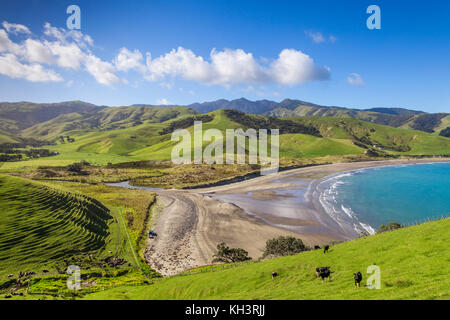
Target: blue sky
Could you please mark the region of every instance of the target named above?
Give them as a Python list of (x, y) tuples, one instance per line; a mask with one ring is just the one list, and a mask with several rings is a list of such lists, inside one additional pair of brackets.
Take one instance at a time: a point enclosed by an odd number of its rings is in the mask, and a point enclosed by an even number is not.
[[(53, 102), (77, 99), (97, 104), (117, 106), (139, 103), (153, 104), (162, 103), (178, 104), (245, 97), (251, 100), (267, 99), (279, 101), (285, 98), (299, 99), (321, 104), (360, 108), (381, 107), (402, 107), (434, 112), (450, 112), (450, 3), (446, 1), (265, 1), (212, 1), (39, 1), (3, 0), (0, 7), (0, 101), (17, 101)], [(81, 8), (81, 29), (74, 33), (66, 28), (66, 7), (75, 3)], [(381, 30), (369, 30), (366, 26), (366, 8), (373, 3), (381, 8)]]

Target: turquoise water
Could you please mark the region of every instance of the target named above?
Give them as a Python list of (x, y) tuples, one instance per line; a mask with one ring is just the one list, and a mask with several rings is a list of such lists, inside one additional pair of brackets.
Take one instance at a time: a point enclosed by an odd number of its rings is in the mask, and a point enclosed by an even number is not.
[(363, 224), (377, 230), (380, 225), (391, 221), (395, 221), (404, 224), (409, 224), (429, 218), (445, 216), (450, 216), (450, 163), (434, 163), (430, 164), (423, 164), (372, 168), (343, 173), (325, 180), (321, 188), (322, 192), (320, 200), (326, 211), (336, 213), (340, 211), (341, 215), (351, 216)]

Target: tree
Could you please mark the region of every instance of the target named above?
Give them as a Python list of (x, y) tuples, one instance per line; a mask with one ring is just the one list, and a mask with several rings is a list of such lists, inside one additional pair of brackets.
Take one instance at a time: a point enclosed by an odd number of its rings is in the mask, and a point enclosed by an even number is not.
[(212, 262), (216, 262), (231, 263), (240, 262), (244, 261), (251, 260), (251, 257), (248, 257), (248, 252), (241, 248), (230, 248), (223, 242), (217, 245), (217, 253), (213, 256), (215, 257)]
[(308, 249), (304, 244), (301, 239), (295, 238), (291, 236), (285, 237), (280, 235), (280, 237), (269, 240), (266, 243), (266, 248), (263, 257), (270, 255), (277, 256), (282, 256), (291, 255), (299, 253), (303, 251), (307, 251)]
[(396, 222), (390, 222), (386, 225), (382, 224), (379, 228), (378, 233), (389, 231), (390, 231), (404, 227), (402, 225)]

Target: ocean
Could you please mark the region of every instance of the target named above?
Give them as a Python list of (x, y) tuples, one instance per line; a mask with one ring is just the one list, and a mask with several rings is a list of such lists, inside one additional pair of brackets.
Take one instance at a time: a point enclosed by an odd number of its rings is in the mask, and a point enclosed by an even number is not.
[(380, 225), (393, 221), (408, 225), (444, 216), (450, 216), (450, 163), (432, 163), (426, 164), (403, 165), (369, 168), (340, 173), (323, 179), (318, 187), (319, 199), (320, 203), (326, 212), (335, 219), (340, 220), (348, 227), (355, 229), (359, 232), (363, 231), (374, 233)]

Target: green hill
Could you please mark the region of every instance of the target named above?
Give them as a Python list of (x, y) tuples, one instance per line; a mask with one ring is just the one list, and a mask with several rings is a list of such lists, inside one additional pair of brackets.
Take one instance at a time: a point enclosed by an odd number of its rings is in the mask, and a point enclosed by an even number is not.
[[(329, 253), (325, 254), (320, 250), (309, 251), (296, 255), (247, 264), (227, 265), (201, 268), (182, 275), (164, 279), (152, 285), (129, 287), (119, 287), (85, 296), (89, 299), (305, 299), (450, 299), (450, 280), (448, 276), (450, 269), (450, 252), (447, 245), (450, 240), (450, 218), (443, 220), (431, 222), (342, 243), (331, 247)], [(381, 270), (381, 288), (370, 290), (364, 287), (368, 276), (365, 269), (375, 263)], [(315, 277), (315, 267), (331, 266), (332, 280), (323, 282)], [(353, 273), (360, 271), (363, 275), (361, 288), (354, 288)], [(280, 275), (272, 280), (271, 274), (276, 270)]]
[(358, 146), (377, 152), (381, 154), (406, 155), (450, 155), (450, 139), (416, 130), (398, 128), (370, 123), (355, 119), (350, 118), (328, 117), (293, 117), (287, 119), (310, 126), (317, 128), (323, 137), (327, 137), (337, 139), (348, 139)]
[[(217, 110), (203, 115), (182, 107), (168, 108), (146, 107), (129, 107), (112, 110), (104, 108), (101, 127), (78, 129), (82, 126), (89, 127), (89, 123), (81, 119), (74, 121), (80, 115), (66, 114), (59, 117), (68, 121), (57, 124), (57, 118), (25, 130), (30, 137), (45, 134), (45, 138), (54, 137), (57, 145), (45, 147), (60, 154), (60, 155), (25, 161), (3, 163), (0, 168), (4, 171), (11, 171), (42, 166), (63, 166), (78, 161), (85, 160), (95, 165), (143, 160), (170, 160), (172, 148), (177, 143), (170, 141), (172, 131), (178, 128), (185, 128), (192, 132), (194, 120), (203, 120), (203, 131), (214, 127), (224, 133), (226, 129), (247, 128), (259, 129), (263, 128), (280, 129), (280, 157), (288, 159), (305, 159), (319, 157), (364, 156), (441, 156), (450, 155), (450, 139), (442, 136), (409, 129), (397, 128), (366, 122), (348, 117), (299, 117), (273, 118), (260, 115), (251, 115), (232, 110)], [(137, 117), (135, 113), (138, 108), (144, 108), (147, 120), (141, 122), (129, 122)], [(65, 137), (69, 135), (74, 141), (69, 143), (66, 138), (63, 144), (58, 138), (62, 135)], [(204, 147), (210, 143), (204, 141)]]
[(56, 117), (23, 130), (22, 135), (25, 137), (32, 137), (43, 140), (55, 140), (61, 135), (75, 135), (84, 134), (90, 131), (99, 131), (99, 132), (111, 130), (124, 129), (140, 125), (144, 123), (158, 123), (186, 115), (197, 114), (193, 110), (183, 107), (174, 107), (170, 108), (156, 107), (111, 107), (96, 110), (96, 112), (78, 112), (61, 114)]
[(106, 207), (96, 200), (83, 195), (53, 188), (41, 183), (15, 177), (0, 175), (0, 279), (4, 280), (9, 273), (26, 272), (40, 272), (44, 269), (51, 269), (59, 262), (77, 255), (86, 255), (90, 253), (97, 253), (105, 248), (110, 235), (109, 226), (113, 219)]

